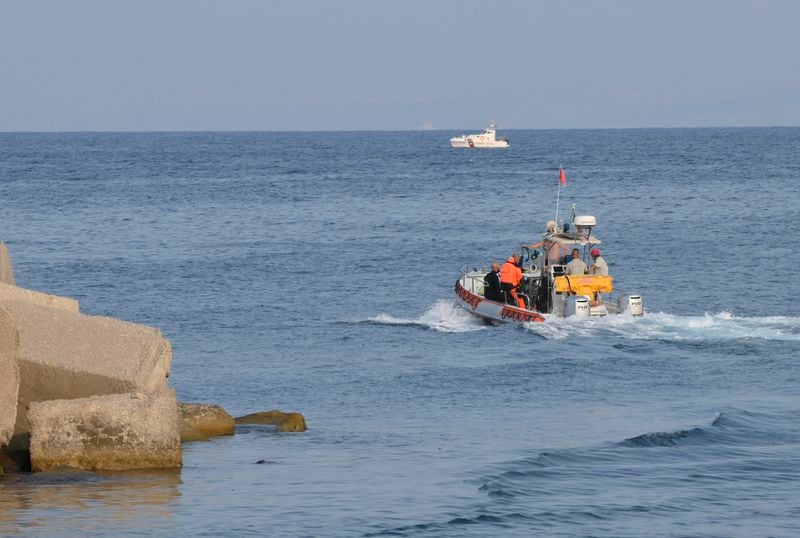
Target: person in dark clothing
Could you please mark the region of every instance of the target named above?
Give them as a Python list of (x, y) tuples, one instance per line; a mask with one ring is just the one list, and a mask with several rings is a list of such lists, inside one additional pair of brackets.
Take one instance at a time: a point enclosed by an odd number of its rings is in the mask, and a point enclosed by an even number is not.
[(505, 295), (501, 287), (500, 280), (500, 269), (499, 264), (495, 262), (496, 263), (492, 263), (492, 269), (484, 278), (485, 287), (484, 288), (484, 295), (486, 299), (499, 302), (505, 302)]

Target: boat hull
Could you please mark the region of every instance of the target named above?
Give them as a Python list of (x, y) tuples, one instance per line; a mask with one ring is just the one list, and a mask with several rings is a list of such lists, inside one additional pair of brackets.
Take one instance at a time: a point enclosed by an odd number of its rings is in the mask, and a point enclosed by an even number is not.
[(511, 145), (505, 140), (487, 141), (476, 140), (463, 137), (457, 137), (450, 140), (451, 147), (458, 148), (507, 148)]
[(491, 301), (464, 288), (459, 279), (455, 285), (455, 290), (456, 299), (458, 304), (472, 313), (486, 320), (496, 323), (502, 323), (515, 322), (519, 323), (532, 322), (542, 322), (546, 319), (539, 313), (523, 309), (506, 304)]

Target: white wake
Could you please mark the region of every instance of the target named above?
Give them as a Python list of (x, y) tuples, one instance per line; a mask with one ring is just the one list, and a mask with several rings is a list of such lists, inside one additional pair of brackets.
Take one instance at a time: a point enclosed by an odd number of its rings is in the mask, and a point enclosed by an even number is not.
[(753, 339), (787, 341), (800, 341), (800, 318), (780, 316), (758, 317), (738, 317), (728, 312), (723, 312), (698, 316), (678, 316), (660, 312), (647, 314), (639, 319), (624, 314), (586, 320), (566, 319), (550, 317), (543, 323), (529, 323), (525, 325), (527, 329), (547, 339), (561, 339), (602, 335), (614, 335), (632, 339), (649, 339), (683, 341), (716, 341)]
[(478, 318), (460, 307), (453, 301), (442, 299), (433, 304), (426, 312), (416, 319), (398, 318), (388, 314), (382, 314), (369, 318), (366, 322), (385, 325), (415, 325), (429, 328), (439, 332), (456, 333), (486, 329), (488, 326)]
[[(709, 341), (754, 340), (789, 341), (800, 342), (800, 317), (777, 316), (757, 317), (738, 317), (729, 312), (723, 312), (698, 316), (680, 316), (656, 311), (639, 318), (624, 314), (582, 320), (567, 318), (548, 317), (544, 323), (524, 323), (525, 329), (549, 340), (556, 340), (580, 337), (615, 336), (630, 339), (642, 339), (680, 341)], [(446, 333), (460, 333), (493, 328), (451, 300), (441, 299), (434, 303), (427, 311), (417, 318), (402, 318), (383, 313), (358, 322), (384, 325), (403, 325), (418, 326)]]

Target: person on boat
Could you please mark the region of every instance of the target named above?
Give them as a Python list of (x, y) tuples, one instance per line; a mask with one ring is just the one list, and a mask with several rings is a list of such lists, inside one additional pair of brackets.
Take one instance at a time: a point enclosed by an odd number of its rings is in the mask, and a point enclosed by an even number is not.
[(547, 253), (547, 265), (560, 265), (562, 256), (561, 255), (561, 249), (559, 244), (552, 240), (548, 239), (543, 243)]
[(590, 253), (593, 259), (593, 263), (589, 268), (589, 273), (598, 275), (609, 276), (608, 267), (606, 261), (602, 258), (600, 249), (594, 248), (596, 249), (592, 249)]
[(484, 290), (484, 295), (486, 299), (498, 302), (505, 302), (505, 295), (502, 289), (500, 279), (500, 267), (497, 262), (493, 262), (491, 266), (491, 270), (483, 279), (485, 285)]
[[(543, 240), (526, 246), (531, 249), (542, 248), (546, 254), (546, 261), (547, 265), (559, 265), (561, 257), (561, 250), (557, 242), (546, 236)], [(547, 234), (554, 234), (556, 229), (556, 221), (551, 220), (546, 223), (546, 230)]]
[(582, 261), (580, 255), (580, 251), (578, 248), (574, 248), (572, 252), (572, 258), (570, 262), (566, 266), (566, 274), (570, 276), (577, 275), (585, 275), (587, 271), (587, 267), (586, 263)]
[(519, 266), (521, 255), (520, 253), (515, 253), (502, 265), (500, 272), (500, 280), (502, 289), (505, 293), (506, 303), (525, 309), (525, 303), (523, 299), (517, 295), (517, 290), (522, 280), (522, 271)]

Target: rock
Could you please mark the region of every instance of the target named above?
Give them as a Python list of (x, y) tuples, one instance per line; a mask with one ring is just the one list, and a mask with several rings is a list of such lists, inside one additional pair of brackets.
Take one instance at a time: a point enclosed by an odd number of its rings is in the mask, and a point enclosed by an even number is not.
[(193, 425), (181, 417), (179, 411), (179, 419), (178, 417), (179, 425), (180, 439), (181, 443), (203, 441), (208, 441), (209, 437), (205, 435), (194, 427)]
[(280, 432), (302, 432), (307, 430), (305, 420), (302, 414), (295, 412), (286, 413), (276, 410), (249, 414), (235, 419), (235, 424), (262, 424), (275, 425)]
[(17, 414), (17, 404), (20, 379), (17, 360), (18, 354), (18, 336), (15, 324), (10, 314), (4, 309), (0, 307), (0, 447), (8, 444), (14, 431), (14, 426)]
[(124, 470), (180, 467), (182, 463), (177, 404), (174, 391), (165, 390), (157, 394), (133, 393), (98, 396), (69, 400), (55, 400), (31, 403), (27, 414), (31, 429), (30, 444), (31, 466), (33, 471), (44, 471), (64, 467), (94, 471), (99, 470)]
[(279, 431), (284, 432), (303, 432), (307, 430), (304, 416), (302, 414), (295, 412), (289, 412), (287, 415), (285, 420), (278, 424)]
[(0, 282), (12, 285), (15, 285), (15, 282), (12, 264), (6, 243), (0, 242)]
[(254, 413), (235, 418), (235, 424), (264, 424), (275, 425), (282, 421), (286, 418), (286, 413), (276, 410)]
[(50, 400), (81, 398), (98, 395), (133, 392), (155, 393), (165, 390), (172, 357), (171, 345), (157, 329), (104, 317), (90, 316), (76, 312), (17, 301), (0, 301), (0, 306), (7, 310), (16, 326), (19, 337), (18, 363), (20, 379), (15, 430), (11, 445), (16, 448), (26, 448), (29, 429), (25, 412), (28, 403)]
[(23, 288), (0, 282), (0, 301), (19, 301), (62, 309), (74, 312), (79, 312), (79, 302), (74, 299), (49, 294)]
[(179, 403), (178, 407), (181, 419), (205, 436), (209, 437), (225, 435), (233, 435), (235, 426), (233, 417), (226, 412), (223, 408), (217, 405), (197, 403)]

